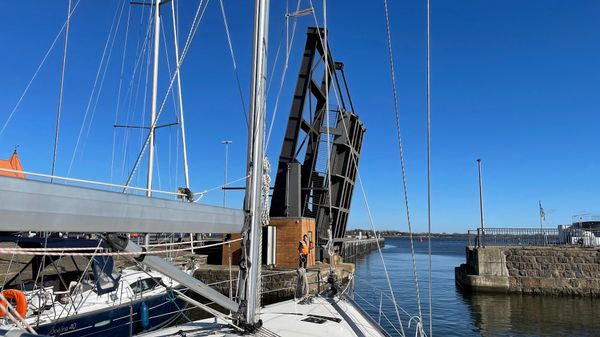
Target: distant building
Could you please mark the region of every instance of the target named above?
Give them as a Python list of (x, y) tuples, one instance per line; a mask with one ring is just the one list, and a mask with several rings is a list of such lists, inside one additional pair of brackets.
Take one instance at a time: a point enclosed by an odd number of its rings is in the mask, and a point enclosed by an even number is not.
[(20, 161), (16, 149), (8, 160), (0, 160), (0, 169), (4, 169), (18, 171), (20, 172), (12, 172), (0, 170), (0, 176), (4, 176), (15, 177), (25, 179), (25, 174), (21, 172), (23, 172), (23, 168)]
[(581, 215), (576, 215), (572, 217), (572, 224), (571, 228), (580, 229), (596, 230), (600, 230), (600, 215), (586, 214), (579, 214)]

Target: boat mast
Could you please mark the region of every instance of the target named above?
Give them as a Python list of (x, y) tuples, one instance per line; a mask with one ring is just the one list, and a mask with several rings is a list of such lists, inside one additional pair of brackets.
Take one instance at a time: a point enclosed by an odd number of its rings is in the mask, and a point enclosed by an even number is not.
[(51, 172), (51, 177), (50, 181), (53, 182), (55, 173), (55, 168), (57, 152), (58, 141), (60, 125), (61, 110), (62, 106), (63, 90), (64, 79), (66, 62), (67, 58), (67, 47), (68, 43), (69, 31), (71, 12), (71, 0), (69, 0), (68, 3), (67, 19), (66, 21), (65, 36), (63, 50), (63, 56), (60, 81), (58, 102), (55, 131), (55, 137), (54, 142), (52, 163)]
[[(190, 187), (189, 181), (188, 166), (187, 152), (185, 131), (184, 118), (184, 114), (182, 98), (182, 94), (180, 74), (181, 74), (180, 70), (176, 70), (177, 83), (178, 97), (178, 101), (180, 114), (179, 119), (181, 134), (182, 141), (183, 159), (184, 169), (185, 183), (185, 187), (189, 189)], [(172, 17), (174, 40), (174, 48), (176, 60), (176, 64), (179, 68), (179, 58), (178, 35), (177, 26), (175, 12), (175, 1), (173, 0), (171, 4), (172, 13)]]
[(149, 148), (148, 166), (147, 175), (147, 182), (146, 186), (147, 190), (146, 194), (148, 197), (152, 196), (153, 165), (154, 159), (154, 147), (155, 125), (157, 101), (158, 68), (160, 33), (160, 0), (155, 0), (154, 27), (154, 44), (153, 67), (153, 81), (152, 85), (151, 110)]
[(260, 305), (260, 285), (261, 277), (260, 272), (262, 260), (261, 253), (262, 219), (261, 205), (264, 150), (264, 138), (266, 99), (266, 69), (269, 13), (269, 0), (255, 0), (254, 34), (250, 105), (250, 120), (248, 132), (248, 164), (247, 171), (251, 176), (246, 181), (246, 190), (244, 208), (246, 212), (245, 226), (249, 229), (247, 233), (245, 246), (247, 271), (245, 277), (245, 289), (242, 293), (244, 311), (241, 318), (250, 329), (261, 325), (256, 311)]

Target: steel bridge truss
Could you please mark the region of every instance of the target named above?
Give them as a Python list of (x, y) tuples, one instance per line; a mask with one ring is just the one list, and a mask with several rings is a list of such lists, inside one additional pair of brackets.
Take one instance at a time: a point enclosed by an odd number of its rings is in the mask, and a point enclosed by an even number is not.
[[(316, 219), (316, 242), (323, 245), (328, 239), (328, 230), (331, 224), (333, 239), (340, 238), (345, 234), (365, 128), (359, 118), (355, 113), (345, 76), (343, 63), (333, 61), (329, 47), (328, 58), (324, 57), (324, 46), (322, 40), (324, 30), (310, 27), (307, 32), (307, 37), (292, 104), (278, 164), (270, 213), (274, 217), (308, 217)], [(330, 92), (329, 107), (326, 107), (326, 92)], [(329, 71), (325, 74), (325, 59), (327, 59)], [(337, 103), (333, 109), (331, 102)], [(327, 126), (329, 126), (329, 142), (328, 137)], [(326, 164), (329, 153), (329, 165)]]

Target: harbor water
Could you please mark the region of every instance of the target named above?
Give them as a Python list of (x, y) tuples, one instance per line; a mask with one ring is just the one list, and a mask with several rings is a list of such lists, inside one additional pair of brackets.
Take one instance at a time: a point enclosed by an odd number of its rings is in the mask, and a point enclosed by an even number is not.
[[(597, 318), (600, 313), (600, 299), (568, 297), (556, 297), (521, 295), (489, 294), (471, 294), (462, 292), (454, 283), (454, 267), (464, 263), (466, 240), (454, 238), (433, 238), (432, 243), (432, 270), (433, 336), (600, 336), (600, 322)], [(397, 324), (398, 319), (389, 295), (389, 290), (379, 252), (375, 251), (356, 260), (355, 295), (356, 300), (376, 320), (381, 319), (381, 323), (392, 336), (398, 336), (400, 328)], [(405, 238), (386, 238), (386, 245), (382, 250), (396, 300), (399, 306), (406, 311), (398, 310), (407, 336), (414, 335), (414, 320), (408, 329), (409, 315), (418, 317), (419, 310), (417, 300), (409, 240)], [(421, 242), (416, 237), (414, 242), (421, 307), (425, 331), (429, 333), (428, 265), (427, 244), (426, 238)], [(379, 308), (381, 304), (384, 314), (379, 318)], [(387, 294), (382, 296), (380, 291)]]

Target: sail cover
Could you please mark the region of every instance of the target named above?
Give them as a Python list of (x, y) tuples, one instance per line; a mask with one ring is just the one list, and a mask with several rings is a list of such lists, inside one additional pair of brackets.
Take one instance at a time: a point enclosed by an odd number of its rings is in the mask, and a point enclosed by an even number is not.
[(244, 221), (244, 212), (240, 209), (233, 209), (175, 200), (161, 199), (82, 187), (0, 176), (0, 231), (78, 232), (93, 233), (111, 232), (162, 233), (166, 232), (177, 233), (241, 233)]
[(108, 256), (94, 256), (92, 259), (92, 267), (97, 293), (100, 295), (111, 292), (117, 289), (121, 275), (114, 270), (114, 262), (112, 257)]

